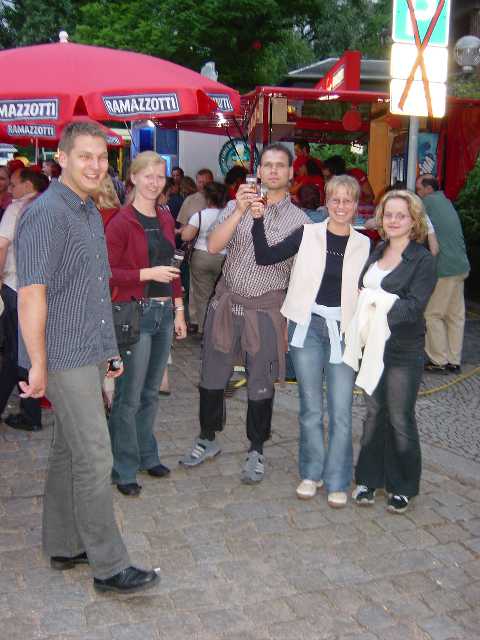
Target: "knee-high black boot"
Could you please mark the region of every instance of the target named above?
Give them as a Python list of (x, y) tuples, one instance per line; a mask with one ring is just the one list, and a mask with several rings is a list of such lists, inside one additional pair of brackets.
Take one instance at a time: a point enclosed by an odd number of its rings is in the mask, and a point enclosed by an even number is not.
[(271, 436), (271, 426), (273, 406), (273, 396), (272, 398), (259, 400), (248, 400), (247, 419), (247, 436), (251, 444), (250, 449), (263, 453), (263, 445)]
[(214, 440), (215, 433), (223, 430), (224, 422), (224, 389), (206, 389), (200, 386), (199, 388), (200, 396), (200, 402), (199, 417), (201, 429), (200, 434), (201, 439)]

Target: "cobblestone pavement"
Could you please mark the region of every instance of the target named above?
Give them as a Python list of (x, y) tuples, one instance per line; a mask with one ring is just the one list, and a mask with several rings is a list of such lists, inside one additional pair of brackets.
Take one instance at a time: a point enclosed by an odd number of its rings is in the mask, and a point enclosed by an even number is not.
[[(40, 433), (24, 434), (0, 426), (0, 640), (464, 640), (477, 640), (480, 627), (480, 496), (479, 423), (480, 372), (418, 400), (418, 417), (424, 443), (424, 470), (421, 494), (405, 517), (387, 514), (382, 498), (371, 508), (329, 509), (322, 491), (310, 502), (295, 499), (297, 446), (296, 387), (277, 390), (273, 437), (266, 449), (267, 474), (263, 484), (252, 488), (238, 482), (246, 444), (244, 432), (245, 403), (241, 391), (228, 401), (228, 423), (220, 437), (223, 453), (214, 460), (190, 471), (176, 465), (196, 434), (198, 342), (191, 340), (175, 348), (171, 379), (174, 389), (170, 398), (162, 398), (157, 427), (163, 462), (172, 467), (171, 477), (159, 480), (142, 475), (143, 491), (139, 499), (126, 498), (114, 492), (118, 518), (133, 559), (138, 565), (161, 567), (160, 585), (144, 594), (125, 596), (95, 594), (88, 566), (63, 573), (51, 571), (40, 549), (40, 533), (43, 483), (51, 431), (51, 416), (46, 416), (47, 427)], [(479, 362), (480, 328), (475, 317), (469, 323), (466, 344), (467, 375)], [(428, 376), (422, 391), (454, 382), (454, 376)], [(357, 447), (363, 413), (360, 395), (354, 405), (355, 443)]]

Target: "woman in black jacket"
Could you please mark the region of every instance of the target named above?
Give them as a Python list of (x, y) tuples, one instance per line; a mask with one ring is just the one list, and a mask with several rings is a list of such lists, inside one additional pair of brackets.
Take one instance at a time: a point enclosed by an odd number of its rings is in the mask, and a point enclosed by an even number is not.
[(384, 370), (377, 386), (371, 395), (365, 394), (367, 412), (355, 476), (357, 486), (351, 495), (358, 505), (374, 504), (376, 488), (384, 488), (389, 493), (388, 510), (394, 513), (403, 513), (407, 510), (410, 499), (418, 494), (421, 471), (421, 455), (418, 431), (415, 416), (415, 406), (423, 369), (425, 326), (423, 314), (436, 283), (435, 259), (423, 245), (427, 230), (423, 205), (419, 197), (410, 192), (393, 190), (384, 196), (377, 209), (378, 230), (384, 241), (378, 245), (370, 256), (360, 277), (359, 287), (380, 288), (398, 296), (387, 316), (391, 336), (386, 342), (384, 356)]

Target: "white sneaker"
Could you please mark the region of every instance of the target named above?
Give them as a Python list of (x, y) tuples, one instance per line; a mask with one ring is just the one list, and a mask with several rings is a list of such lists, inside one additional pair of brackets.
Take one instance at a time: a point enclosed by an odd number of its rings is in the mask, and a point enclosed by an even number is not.
[(187, 467), (193, 467), (202, 463), (208, 459), (212, 459), (219, 454), (221, 450), (216, 441), (204, 440), (196, 437), (193, 448), (178, 462)]
[(256, 484), (262, 481), (264, 477), (265, 467), (264, 461), (265, 459), (263, 455), (254, 450), (253, 450), (248, 453), (241, 475), (241, 481), (245, 484)]
[(332, 492), (328, 494), (327, 502), (329, 506), (333, 508), (341, 508), (346, 506), (347, 502), (347, 492)]
[(357, 485), (352, 494), (352, 498), (356, 504), (362, 506), (367, 506), (375, 504), (375, 498), (376, 490), (365, 485)]
[(323, 480), (317, 481), (306, 479), (301, 481), (296, 490), (297, 497), (300, 499), (311, 499), (316, 495), (317, 489), (323, 486)]

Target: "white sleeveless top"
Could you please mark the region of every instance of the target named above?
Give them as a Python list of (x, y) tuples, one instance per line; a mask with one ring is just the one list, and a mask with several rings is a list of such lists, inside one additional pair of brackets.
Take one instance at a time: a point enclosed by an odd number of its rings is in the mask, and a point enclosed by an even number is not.
[(381, 288), (381, 283), (384, 277), (388, 275), (393, 269), (385, 270), (381, 269), (378, 265), (378, 260), (372, 264), (364, 275), (363, 279), (363, 283), (364, 287), (372, 289), (377, 289)]

